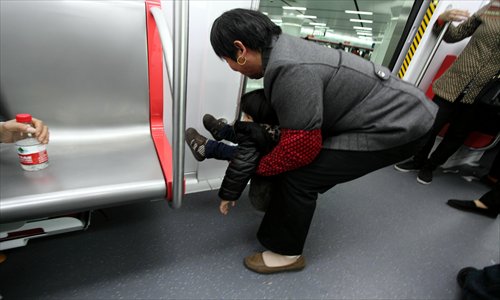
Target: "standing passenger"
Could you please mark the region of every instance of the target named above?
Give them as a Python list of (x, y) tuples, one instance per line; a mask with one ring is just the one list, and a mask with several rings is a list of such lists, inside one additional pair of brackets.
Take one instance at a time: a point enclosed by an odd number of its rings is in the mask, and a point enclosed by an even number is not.
[(265, 15), (259, 12), (245, 9), (234, 9), (223, 14), (215, 20), (211, 30), (211, 43), (216, 54), (227, 62), (231, 69), (254, 79), (263, 78), (265, 95), (277, 114), (281, 130), (281, 136), (277, 146), (260, 161), (256, 174), (272, 177), (276, 189), (256, 236), (267, 251), (256, 253), (245, 258), (244, 263), (250, 270), (261, 273), (272, 273), (302, 269), (306, 265), (302, 253), (315, 208), (318, 193), (323, 193), (337, 184), (350, 181), (413, 155), (433, 124), (437, 108), (418, 88), (391, 75), (389, 70), (352, 54), (325, 47), (285, 34)]
[[(472, 38), (453, 64), (433, 85), (433, 90), (436, 95), (433, 100), (440, 107), (428, 141), (418, 153), (410, 161), (395, 165), (396, 170), (404, 172), (419, 170), (417, 181), (423, 184), (430, 184), (433, 178), (433, 171), (458, 150), (472, 130), (472, 126), (476, 116), (474, 100), (484, 86), (500, 69), (500, 0), (494, 0), (470, 17), (466, 11), (458, 10), (448, 10), (441, 14), (432, 30), (437, 34), (442, 30), (445, 22), (466, 20), (456, 27), (451, 25), (444, 36), (444, 41), (450, 43), (458, 42), (470, 36)], [(450, 121), (449, 128), (442, 141), (433, 153), (428, 158), (438, 134), (444, 125)]]

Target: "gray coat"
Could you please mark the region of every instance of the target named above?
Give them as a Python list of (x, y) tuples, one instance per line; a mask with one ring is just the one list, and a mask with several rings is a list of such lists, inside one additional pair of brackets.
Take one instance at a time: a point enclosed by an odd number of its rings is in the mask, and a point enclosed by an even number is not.
[(423, 92), (414, 86), (391, 75), (389, 70), (352, 54), (318, 45), (312, 42), (284, 34), (275, 37), (269, 48), (263, 50), (264, 84), (265, 93), (276, 112), (282, 129), (307, 130), (321, 129), (323, 138), (323, 148), (332, 149), (360, 151), (375, 151), (395, 147), (415, 140), (427, 133), (432, 126), (438, 107), (426, 98)]

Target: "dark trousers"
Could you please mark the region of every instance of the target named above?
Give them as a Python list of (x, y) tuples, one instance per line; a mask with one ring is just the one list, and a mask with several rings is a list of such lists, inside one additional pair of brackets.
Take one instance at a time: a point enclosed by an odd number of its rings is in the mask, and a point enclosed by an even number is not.
[(463, 288), (464, 295), (464, 299), (476, 300), (477, 299), (500, 299), (500, 264), (487, 267), (482, 270), (476, 270), (470, 271), (466, 277)]
[(412, 156), (426, 139), (421, 138), (413, 142), (397, 147), (380, 151), (347, 151), (323, 149), (312, 163), (304, 167), (268, 178), (275, 183), (271, 193), (271, 201), (258, 231), (257, 236), (262, 245), (272, 251), (284, 255), (298, 255), (302, 253), (304, 245), (315, 209), (318, 193), (324, 193), (337, 184), (350, 181), (369, 173), (400, 161)]
[[(205, 146), (205, 154), (206, 158), (212, 158), (222, 160), (230, 160), (235, 157), (237, 151), (237, 147), (225, 144), (225, 143), (213, 140), (208, 140)], [(232, 142), (236, 142), (236, 135), (234, 130), (232, 126), (226, 125), (219, 131), (218, 135), (225, 140), (231, 141)]]
[(500, 179), (500, 150), (499, 150), (495, 157), (495, 158), (490, 168), (488, 175), (496, 179)]
[[(413, 159), (420, 166), (433, 170), (442, 164), (458, 150), (464, 142), (469, 134), (473, 129), (473, 125), (476, 117), (474, 105), (460, 103), (461, 96), (453, 103), (446, 100), (436, 95), (433, 100), (439, 107), (435, 122), (429, 135), (429, 139), (421, 149), (417, 153)], [(443, 139), (433, 153), (429, 156), (436, 138), (443, 127), (446, 123), (450, 123), (449, 127)]]
[(479, 200), (489, 208), (495, 211), (499, 214), (500, 214), (500, 182), (496, 184), (495, 185), (492, 190), (491, 190), (482, 196)]

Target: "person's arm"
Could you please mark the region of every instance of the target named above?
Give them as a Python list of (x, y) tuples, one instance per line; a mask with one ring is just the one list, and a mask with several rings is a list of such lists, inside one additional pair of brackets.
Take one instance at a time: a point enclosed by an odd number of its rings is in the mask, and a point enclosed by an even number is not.
[(270, 153), (262, 158), (257, 169), (257, 175), (270, 176), (275, 175), (304, 166), (312, 162), (319, 153), (322, 146), (322, 138), (320, 129), (312, 130), (300, 130), (282, 129), (279, 143)]
[(231, 206), (235, 206), (236, 201), (241, 195), (248, 183), (251, 177), (255, 173), (259, 160), (260, 155), (254, 143), (249, 138), (244, 141), (239, 141), (237, 154), (230, 162), (227, 169), (218, 194), (221, 200), (219, 207), (220, 212), (224, 215), (227, 215)]
[(40, 119), (32, 118), (33, 127), (23, 123), (18, 123), (15, 119), (0, 123), (0, 141), (3, 143), (10, 143), (15, 142), (15, 139), (18, 133), (29, 133), (34, 134), (38, 141), (46, 145), (49, 141), (49, 132), (48, 128)]
[(239, 145), (238, 148), (237, 154), (230, 162), (224, 177), (218, 194), (221, 199), (226, 200), (235, 201), (238, 199), (248, 183), (252, 175), (254, 174), (257, 167), (259, 154), (254, 147), (247, 147)]
[(454, 43), (462, 40), (472, 35), (481, 23), (476, 13), (470, 17), (468, 12), (464, 10), (455, 9), (451, 9), (444, 12), (439, 16), (433, 27), (433, 31), (435, 34), (439, 34), (447, 22), (463, 22), (457, 26), (451, 24), (443, 37), (443, 40), (448, 43)]
[(263, 130), (259, 124), (250, 122), (236, 122), (234, 126), (237, 133), (237, 142), (238, 144), (236, 154), (230, 161), (225, 173), (219, 192), (219, 197), (224, 200), (234, 201), (238, 199), (247, 185), (251, 177), (255, 172), (259, 161), (260, 153), (257, 148), (256, 141), (251, 137), (257, 133)]
[(271, 87), (271, 101), (280, 121), (281, 136), (278, 144), (271, 152), (262, 158), (257, 169), (257, 175), (269, 176), (278, 174), (304, 166), (312, 162), (319, 153), (322, 146), (322, 140), (321, 129), (323, 109), (323, 85), (321, 79), (309, 69), (301, 65), (292, 64), (282, 66), (271, 71), (268, 83)]

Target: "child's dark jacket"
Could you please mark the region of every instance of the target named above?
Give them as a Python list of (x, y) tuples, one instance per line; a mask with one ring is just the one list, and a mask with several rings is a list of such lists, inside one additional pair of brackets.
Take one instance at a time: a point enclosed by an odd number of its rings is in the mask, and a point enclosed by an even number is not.
[(224, 200), (228, 200), (233, 201), (238, 199), (248, 183), (251, 177), (254, 175), (261, 157), (271, 151), (277, 143), (279, 139), (279, 131), (278, 126), (273, 126), (251, 122), (242, 122), (238, 121), (233, 125), (236, 135), (236, 141), (233, 141), (238, 144), (236, 156), (231, 160), (227, 169), (221, 186), (219, 192), (219, 197)]

